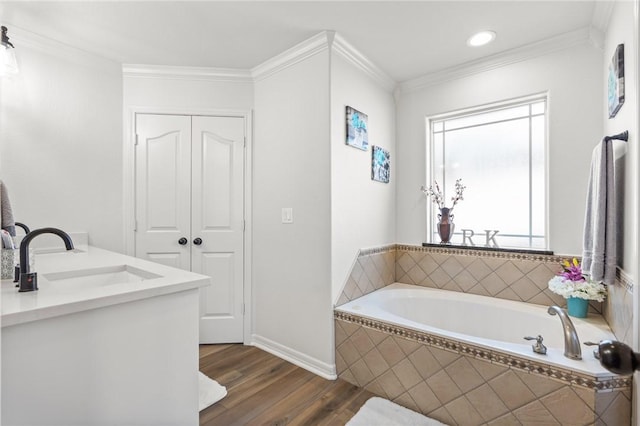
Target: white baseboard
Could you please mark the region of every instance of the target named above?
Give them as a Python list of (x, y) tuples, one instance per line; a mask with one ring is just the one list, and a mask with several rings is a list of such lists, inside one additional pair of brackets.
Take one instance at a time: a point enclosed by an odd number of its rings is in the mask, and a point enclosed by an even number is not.
[(252, 334), (252, 340), (249, 345), (255, 346), (278, 357), (290, 362), (296, 365), (322, 377), (329, 380), (333, 380), (337, 379), (336, 369), (335, 364), (329, 364), (309, 356), (298, 351), (280, 344), (269, 339), (258, 335)]

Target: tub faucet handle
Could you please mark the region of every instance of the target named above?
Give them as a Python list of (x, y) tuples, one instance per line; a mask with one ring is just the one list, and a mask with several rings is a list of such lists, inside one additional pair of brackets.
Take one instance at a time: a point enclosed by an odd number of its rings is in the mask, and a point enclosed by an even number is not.
[(597, 346), (593, 351), (594, 358), (600, 360), (600, 355), (599, 344), (601, 343), (597, 343), (589, 341), (590, 342), (584, 342), (582, 343), (586, 346)]
[(542, 343), (543, 339), (542, 335), (538, 335), (537, 337), (527, 336), (524, 337), (525, 340), (536, 340), (536, 344), (535, 342), (532, 346), (532, 348), (535, 353), (542, 354), (546, 354), (547, 350), (546, 346)]

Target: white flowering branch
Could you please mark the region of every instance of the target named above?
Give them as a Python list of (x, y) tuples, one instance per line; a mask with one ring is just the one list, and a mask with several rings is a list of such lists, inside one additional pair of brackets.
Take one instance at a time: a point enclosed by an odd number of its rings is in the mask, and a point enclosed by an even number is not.
[[(427, 188), (423, 185), (420, 189), (426, 196), (431, 198), (433, 202), (437, 205), (439, 209), (445, 208), (443, 195), (437, 182), (438, 181), (434, 181), (434, 185), (432, 185)], [(463, 193), (467, 186), (462, 185), (461, 179), (457, 179), (455, 185), (455, 195), (451, 199), (453, 203), (450, 209), (452, 212), (454, 207), (458, 202), (463, 200)]]

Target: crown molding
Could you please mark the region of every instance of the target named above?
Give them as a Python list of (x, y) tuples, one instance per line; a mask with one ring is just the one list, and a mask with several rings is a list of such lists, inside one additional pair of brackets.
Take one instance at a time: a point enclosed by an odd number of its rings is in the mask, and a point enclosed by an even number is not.
[(391, 92), (396, 88), (396, 82), (383, 71), (350, 44), (340, 35), (336, 33), (332, 46), (332, 50), (339, 54), (366, 74), (368, 75), (388, 91)]
[(259, 81), (264, 79), (319, 53), (328, 49), (332, 42), (335, 34), (335, 31), (324, 31), (302, 42), (283, 52), (252, 68), (250, 72), (255, 81)]
[(248, 70), (225, 68), (193, 67), (170, 66), (156, 65), (132, 64), (122, 64), (122, 72), (124, 77), (157, 79), (189, 80), (248, 83), (254, 82)]
[(587, 43), (595, 45), (593, 38), (594, 33), (589, 26), (577, 30), (502, 52), (477, 60), (468, 62), (460, 65), (447, 68), (413, 79), (402, 82), (399, 86), (401, 92), (410, 92), (446, 82), (489, 71), (528, 60)]
[(592, 26), (599, 30), (600, 32), (605, 33), (607, 31), (614, 5), (615, 1), (594, 1), (594, 8), (591, 22)]
[(82, 49), (38, 34), (24, 29), (9, 23), (3, 24), (9, 28), (9, 36), (16, 49), (16, 56), (20, 57), (20, 49), (24, 48), (34, 50), (41, 53), (84, 65), (98, 68), (104, 71), (120, 73), (119, 64), (113, 60)]

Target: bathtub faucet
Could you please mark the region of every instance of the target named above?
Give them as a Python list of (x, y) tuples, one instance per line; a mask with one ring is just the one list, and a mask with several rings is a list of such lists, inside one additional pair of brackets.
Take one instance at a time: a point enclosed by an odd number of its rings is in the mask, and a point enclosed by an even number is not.
[(571, 359), (578, 360), (582, 359), (579, 339), (573, 323), (563, 309), (557, 306), (550, 306), (547, 312), (551, 315), (558, 315), (562, 323), (564, 334), (564, 356)]

